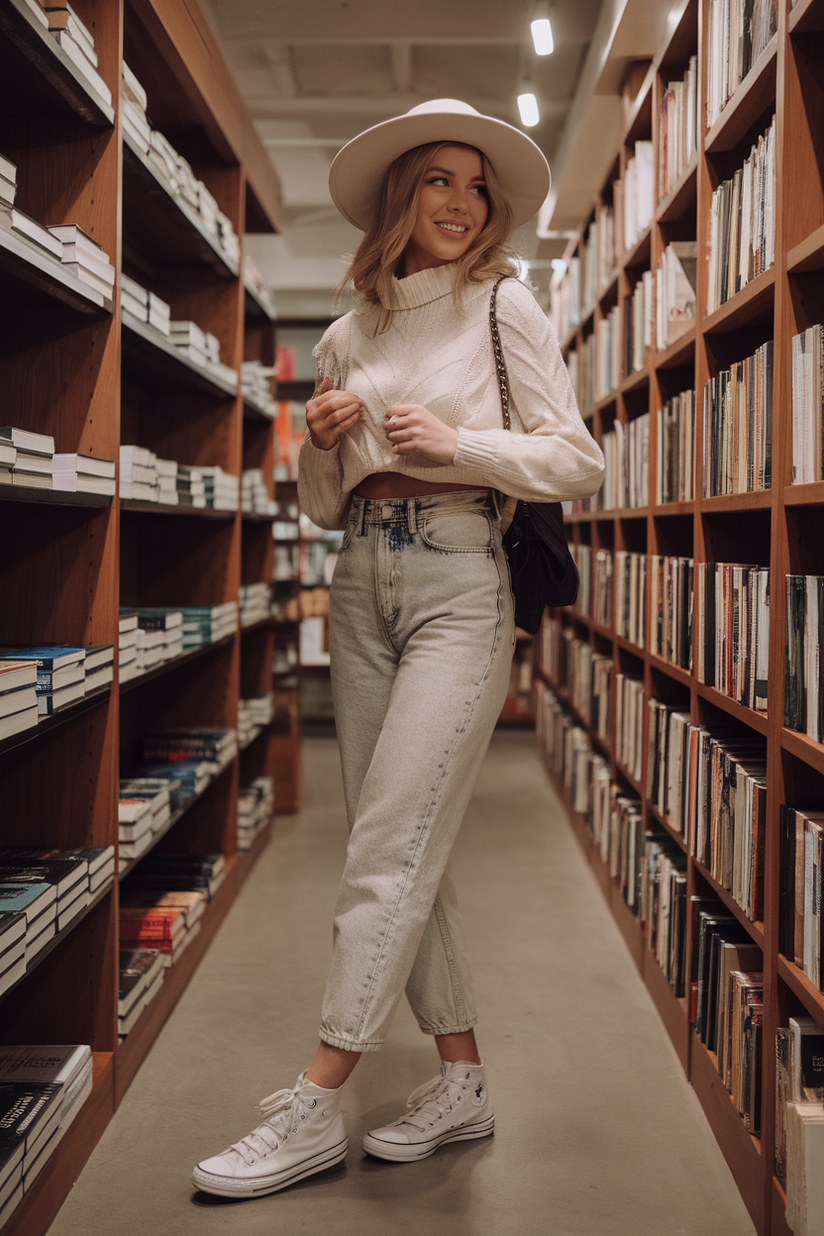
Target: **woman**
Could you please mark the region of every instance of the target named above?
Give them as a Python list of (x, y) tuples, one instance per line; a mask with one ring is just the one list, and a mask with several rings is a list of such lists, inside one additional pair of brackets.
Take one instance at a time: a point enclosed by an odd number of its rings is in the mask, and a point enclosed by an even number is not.
[(263, 1123), (239, 1143), (197, 1167), (192, 1181), (207, 1192), (238, 1197), (272, 1192), (343, 1159), (348, 1145), (339, 1105), (341, 1087), (363, 1052), (378, 1051), (404, 990), (423, 1032), (435, 1036), (442, 1072), (410, 1097), (407, 1114), (366, 1136), (363, 1148), (377, 1157), (404, 1162), (426, 1157), (446, 1142), (487, 1136), (494, 1123), (473, 1028), (477, 1016), (461, 924), (447, 860), (507, 691), (514, 638), (513, 603), (500, 529), (501, 495), (545, 501), (589, 495), (601, 484), (604, 459), (582, 423), (552, 329), (528, 289), (512, 278), (500, 284), (497, 313), (514, 411), (512, 432), (504, 431), (489, 321), (490, 292), (501, 275), (516, 273), (509, 233), (534, 215), (549, 190), (549, 170), (542, 153), (522, 132), (453, 100), (437, 100), (369, 130), (343, 148), (330, 169), (330, 190), (343, 215), (366, 233), (347, 274), (364, 307), (335, 321), (318, 345), (318, 386), (307, 406), (308, 433), (300, 455), (299, 492), (302, 509), (322, 528), (346, 528), (330, 594), (330, 644), (333, 690), (350, 832), (347, 859), (335, 915), (333, 956), (316, 1056), (294, 1086), (262, 1101)]

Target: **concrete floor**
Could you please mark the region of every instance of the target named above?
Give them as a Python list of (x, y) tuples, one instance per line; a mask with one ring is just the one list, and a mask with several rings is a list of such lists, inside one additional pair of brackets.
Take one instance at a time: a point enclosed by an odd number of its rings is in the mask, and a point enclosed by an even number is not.
[(50, 1236), (144, 1236), (148, 1233), (252, 1236), (299, 1232), (345, 1236), (414, 1236), (433, 1231), (455, 1236), (751, 1236), (755, 1232), (700, 1108), (539, 764), (533, 734), (502, 732), (494, 740), (457, 847), (454, 867), (473, 951), (483, 1017), (478, 1036), (487, 1061), (497, 1124), (494, 1138), (448, 1147), (420, 1164), (394, 1165), (365, 1158), (359, 1146), (363, 1132), (399, 1115), (409, 1092), (437, 1071), (435, 1052), (403, 1006), (383, 1052), (366, 1056), (347, 1085), (344, 1106), (352, 1146), (346, 1164), (269, 1197), (239, 1203), (192, 1194), (190, 1167), (252, 1129), (258, 1098), (293, 1082), (312, 1055), (330, 948), (330, 920), (346, 841), (336, 744), (328, 738), (306, 743), (306, 804), (299, 816), (279, 818), (273, 839), (50, 1231)]

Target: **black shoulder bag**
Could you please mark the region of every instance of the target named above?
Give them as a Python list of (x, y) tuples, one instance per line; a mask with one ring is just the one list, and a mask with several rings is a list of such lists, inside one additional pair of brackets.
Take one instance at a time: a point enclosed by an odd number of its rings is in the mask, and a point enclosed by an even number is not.
[[(518, 500), (512, 522), (502, 541), (508, 558), (515, 602), (515, 619), (518, 626), (532, 635), (538, 631), (545, 606), (566, 606), (576, 601), (579, 585), (579, 575), (565, 536), (561, 502), (539, 503)], [(496, 316), (496, 299), (498, 287), (506, 276), (502, 276), (494, 285), (490, 306), (490, 323), (501, 397), (504, 428), (510, 431), (509, 387)]]

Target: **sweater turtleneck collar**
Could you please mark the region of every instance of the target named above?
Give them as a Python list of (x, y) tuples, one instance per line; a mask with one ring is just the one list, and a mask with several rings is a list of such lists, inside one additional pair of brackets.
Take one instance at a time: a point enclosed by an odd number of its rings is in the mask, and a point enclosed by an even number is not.
[[(394, 278), (386, 308), (393, 311), (415, 309), (439, 299), (452, 294), (456, 280), (457, 268), (456, 263), (448, 263), (444, 265), (423, 270), (399, 280)], [(463, 299), (471, 298), (472, 294), (479, 285), (471, 285), (465, 291)]]

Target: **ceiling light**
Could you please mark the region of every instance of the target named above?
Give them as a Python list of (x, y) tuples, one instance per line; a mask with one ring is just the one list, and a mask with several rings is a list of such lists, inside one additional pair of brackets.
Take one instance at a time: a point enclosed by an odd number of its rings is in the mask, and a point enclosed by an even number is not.
[(533, 127), (539, 123), (540, 118), (536, 96), (532, 93), (522, 93), (517, 97), (517, 101), (522, 124), (526, 127)]
[(531, 26), (532, 36), (536, 54), (540, 56), (551, 54), (554, 49), (554, 43), (549, 17), (543, 17), (532, 21)]

